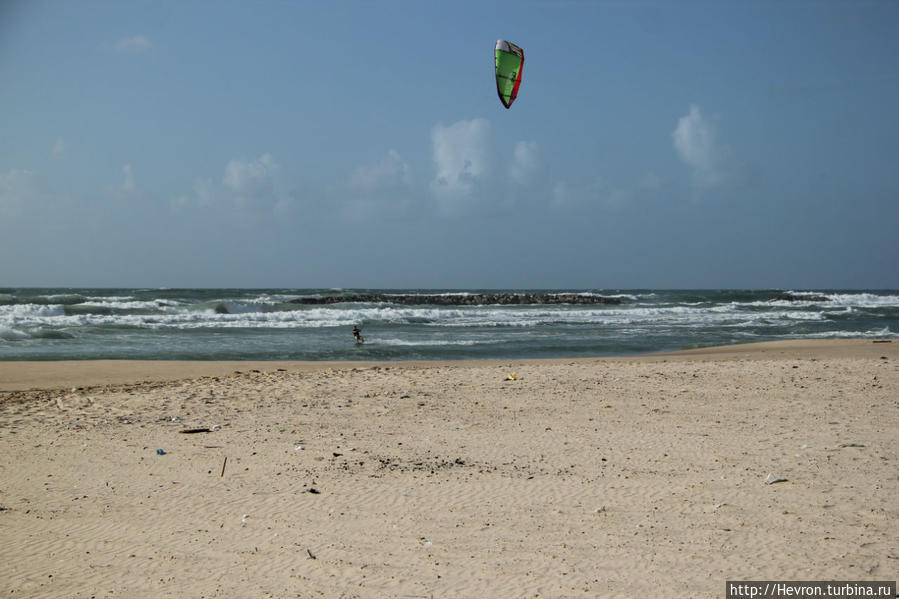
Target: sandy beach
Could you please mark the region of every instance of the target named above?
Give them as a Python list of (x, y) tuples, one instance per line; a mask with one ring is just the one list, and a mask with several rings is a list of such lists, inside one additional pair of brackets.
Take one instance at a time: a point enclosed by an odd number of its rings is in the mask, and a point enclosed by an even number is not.
[(411, 363), (181, 362), (0, 362), (0, 589), (5, 597), (178, 597), (422, 598), (521, 597), (724, 597), (726, 580), (896, 580), (899, 563), (899, 343), (841, 340), (763, 343), (630, 358)]

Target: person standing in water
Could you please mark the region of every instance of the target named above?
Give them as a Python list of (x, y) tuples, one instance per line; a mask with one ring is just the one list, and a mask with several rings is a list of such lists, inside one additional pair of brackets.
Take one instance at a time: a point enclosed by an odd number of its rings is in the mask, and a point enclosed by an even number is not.
[(364, 343), (364, 339), (361, 334), (361, 331), (355, 324), (352, 330), (356, 345), (363, 343)]

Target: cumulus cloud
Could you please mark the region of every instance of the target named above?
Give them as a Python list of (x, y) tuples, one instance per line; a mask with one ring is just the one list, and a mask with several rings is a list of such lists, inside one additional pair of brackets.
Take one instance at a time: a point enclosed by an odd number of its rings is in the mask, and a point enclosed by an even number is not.
[(692, 104), (688, 114), (680, 118), (672, 136), (675, 149), (683, 162), (693, 169), (694, 184), (700, 188), (720, 187), (733, 183), (736, 176), (736, 167), (728, 155), (727, 149), (723, 146), (718, 138), (714, 121), (703, 115), (699, 107)]
[(430, 192), (443, 214), (456, 214), (477, 206), (479, 210), (507, 209), (519, 202), (521, 194), (509, 185), (530, 185), (534, 180), (539, 161), (538, 146), (535, 141), (519, 141), (510, 146), (504, 145), (500, 150), (491, 138), (490, 124), (486, 119), (477, 118), (470, 120), (462, 120), (449, 125), (437, 124), (431, 130), (432, 158), (436, 173), (430, 183)]
[(391, 149), (384, 158), (374, 165), (366, 165), (358, 167), (350, 178), (349, 184), (352, 190), (367, 195), (373, 195), (385, 190), (394, 190), (410, 186), (412, 181), (411, 169), (396, 150)]
[(141, 35), (137, 35), (130, 38), (121, 39), (115, 42), (115, 49), (122, 52), (138, 52), (147, 50), (151, 48), (151, 44), (145, 36)]
[(604, 179), (598, 177), (588, 183), (577, 185), (573, 185), (564, 181), (556, 183), (551, 192), (551, 206), (556, 209), (563, 209), (576, 206), (584, 206), (588, 205), (599, 206), (611, 210), (619, 210), (633, 203), (635, 196), (635, 192), (632, 188), (614, 186)]
[(639, 182), (638, 187), (643, 190), (655, 191), (662, 188), (663, 182), (661, 178), (653, 172), (650, 171), (645, 173)]
[(244, 191), (258, 189), (270, 180), (274, 172), (280, 168), (271, 155), (267, 153), (254, 160), (233, 159), (226, 165), (223, 182), (226, 186), (236, 191)]
[(134, 178), (133, 169), (130, 164), (126, 164), (122, 168), (124, 179), (121, 189), (124, 193), (129, 194), (135, 192), (136, 188)]
[(448, 126), (438, 124), (432, 130), (432, 141), (433, 159), (437, 174), (431, 183), (431, 190), (440, 196), (464, 196), (470, 193), (474, 184), (487, 174), (489, 162), (489, 147), (488, 142), (489, 122), (480, 118), (467, 121), (460, 121)]
[(216, 196), (215, 187), (212, 180), (208, 178), (203, 179), (196, 179), (193, 184), (192, 189), (193, 195), (197, 200), (198, 204), (202, 207), (212, 207), (216, 201)]
[(511, 180), (516, 183), (522, 185), (529, 183), (532, 178), (537, 166), (537, 146), (536, 142), (519, 141), (516, 145), (513, 152), (513, 161), (510, 167), (509, 172)]
[(555, 208), (562, 208), (572, 203), (575, 196), (568, 183), (564, 182), (557, 182), (554, 186), (551, 193), (551, 205)]
[(145, 197), (145, 190), (138, 186), (136, 182), (134, 167), (130, 164), (124, 164), (121, 169), (121, 179), (119, 183), (113, 183), (105, 186), (106, 194), (106, 198), (120, 203), (125, 202), (134, 202)]
[(216, 196), (215, 187), (212, 180), (208, 178), (199, 178), (195, 179), (190, 193), (182, 194), (171, 202), (172, 209), (179, 212), (194, 206), (202, 209), (206, 209), (214, 207), (216, 200)]
[(230, 160), (226, 167), (222, 182), (231, 201), (238, 207), (243, 208), (275, 199), (278, 194), (276, 187), (280, 170), (280, 165), (276, 163), (271, 155), (267, 153), (254, 160)]
[(396, 150), (391, 149), (381, 160), (373, 164), (359, 166), (340, 189), (345, 194), (337, 204), (346, 219), (357, 221), (367, 220), (379, 214), (389, 214), (396, 215), (406, 210), (411, 205), (411, 193), (413, 181), (411, 167)]
[(228, 162), (224, 170), (220, 185), (215, 184), (213, 180), (208, 178), (199, 178), (195, 179), (191, 192), (181, 195), (171, 203), (174, 210), (182, 210), (192, 207), (226, 209), (249, 211), (271, 212), (283, 215), (288, 211), (294, 197), (286, 191), (282, 178), (280, 166), (270, 154), (266, 153), (254, 160), (233, 159)]
[(40, 184), (39, 177), (36, 172), (19, 169), (14, 169), (4, 173), (0, 173), (0, 213), (10, 216), (17, 213), (35, 199), (40, 193)]

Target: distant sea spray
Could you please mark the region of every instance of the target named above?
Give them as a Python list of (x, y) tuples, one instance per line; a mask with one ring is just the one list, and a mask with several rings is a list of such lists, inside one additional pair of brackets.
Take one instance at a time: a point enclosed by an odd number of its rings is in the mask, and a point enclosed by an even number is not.
[[(27, 289), (0, 289), (0, 360), (118, 359), (377, 360), (522, 358), (627, 355), (756, 341), (819, 338), (899, 338), (899, 290), (482, 290), (188, 289)], [(527, 296), (569, 299), (560, 303), (549, 301), (475, 301)], [(349, 329), (361, 325), (367, 343), (356, 347)]]

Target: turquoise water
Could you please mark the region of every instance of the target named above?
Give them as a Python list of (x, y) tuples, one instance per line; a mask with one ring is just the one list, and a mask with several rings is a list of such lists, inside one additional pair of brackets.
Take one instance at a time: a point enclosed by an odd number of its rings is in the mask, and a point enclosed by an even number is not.
[[(532, 292), (593, 294), (620, 299), (619, 305), (488, 305), (484, 306), (400, 305), (387, 302), (304, 305), (288, 303), (299, 297), (369, 293), (435, 294), (468, 294), (485, 290), (182, 289), (0, 289), (0, 360), (123, 359), (355, 360), (419, 360), (617, 356), (756, 341), (827, 338), (899, 338), (899, 290), (789, 290), (803, 301), (776, 300), (786, 290), (518, 290)], [(362, 326), (366, 343), (356, 347), (350, 332), (354, 324)]]

